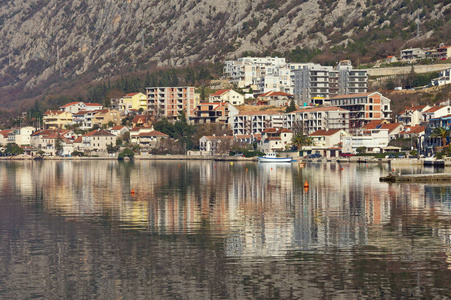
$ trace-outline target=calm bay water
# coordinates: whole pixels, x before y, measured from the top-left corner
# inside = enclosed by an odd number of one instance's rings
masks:
[[[389,173],[388,166],[349,164],[311,164],[304,167],[252,163],[186,162],[161,162],[149,161],[126,163],[100,161],[86,162],[0,162],[0,298],[28,299],[33,298],[59,299],[63,298],[104,299],[235,299],[366,298],[451,298],[451,185],[427,184],[391,184],[379,182],[379,177]],[[402,173],[446,171],[413,167],[397,168]],[[310,187],[306,192],[302,184],[307,180]]]

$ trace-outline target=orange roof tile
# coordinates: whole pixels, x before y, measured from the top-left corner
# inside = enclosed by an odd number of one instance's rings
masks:
[[[209,95],[212,96],[220,96],[225,93],[231,90],[232,89],[227,89],[223,90],[219,90],[215,92],[216,93]]]
[[[338,129],[333,129],[325,130],[321,129],[323,130],[318,130],[308,135],[311,136],[329,136],[333,135],[338,132],[342,130]]]
[[[72,102],[64,105],[59,108],[64,108],[80,103],[84,103],[80,101],[76,102]]]

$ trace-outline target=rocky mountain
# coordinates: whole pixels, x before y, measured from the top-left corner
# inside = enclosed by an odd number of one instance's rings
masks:
[[[92,80],[156,66],[180,66],[203,61],[220,62],[228,58],[238,57],[244,52],[271,54],[304,49],[319,49],[315,59],[324,62],[345,58],[366,62],[391,54],[408,45],[435,45],[441,42],[451,42],[451,37],[448,33],[451,17],[451,3],[447,0],[224,0],[74,0],[67,1],[48,0],[1,0],[0,19],[0,98],[5,99],[20,92],[27,91],[26,97],[34,97],[33,90],[43,86],[47,87],[64,80],[71,80],[82,75]],[[419,33],[417,38],[417,20]]]

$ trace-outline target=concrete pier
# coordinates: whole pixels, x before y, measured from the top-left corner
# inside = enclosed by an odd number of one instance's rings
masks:
[[[391,183],[408,182],[447,182],[451,181],[451,173],[436,173],[434,174],[421,174],[401,175],[391,174],[388,176],[384,177],[380,177],[380,181],[383,182],[393,182]]]

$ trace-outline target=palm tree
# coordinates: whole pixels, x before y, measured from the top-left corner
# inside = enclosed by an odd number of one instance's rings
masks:
[[[292,138],[292,145],[296,147],[299,150],[301,150],[303,146],[311,145],[312,143],[312,141],[310,137],[306,135],[305,136],[302,132],[300,133],[299,133]]]
[[[448,138],[451,134],[451,130],[443,127],[436,127],[430,136],[433,137],[440,138],[441,140],[441,146],[444,147],[447,145],[447,136]]]

